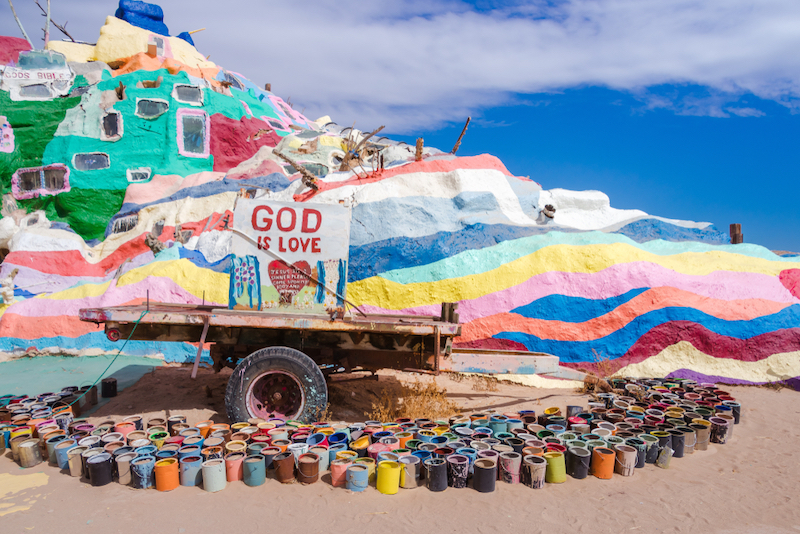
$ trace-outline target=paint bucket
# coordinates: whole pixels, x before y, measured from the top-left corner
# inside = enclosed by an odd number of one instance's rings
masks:
[[[525,484],[532,489],[539,489],[544,486],[546,478],[548,461],[542,456],[526,456],[523,460],[523,472],[524,474],[522,478]]]
[[[313,453],[319,456],[319,472],[322,473],[329,470],[329,466],[330,462],[329,452],[327,448],[322,446],[315,446],[309,448],[309,453]]]
[[[343,458],[338,458],[333,461],[330,466],[331,474],[331,479],[333,487],[341,487],[346,485],[346,476],[348,467],[353,464],[353,460],[348,457]]]
[[[164,431],[152,432],[148,437],[153,444],[159,449],[165,444],[166,439],[170,437],[168,432]]]
[[[222,447],[215,446],[213,447],[206,447],[201,450],[201,455],[204,461],[215,459],[223,459],[223,451]]]
[[[693,423],[688,426],[695,431],[696,438],[695,445],[695,451],[703,451],[707,450],[710,439],[711,427],[711,423],[704,421],[701,423]]]
[[[243,463],[243,482],[248,486],[253,487],[263,485],[266,479],[266,465],[264,456],[257,454],[247,456]]]
[[[77,447],[77,441],[73,439],[66,439],[57,444],[55,448],[55,452],[56,462],[60,470],[61,469],[68,469],[68,451],[73,448]]]
[[[197,445],[185,445],[180,448],[177,452],[177,456],[179,460],[187,456],[199,456],[201,453],[201,447]]]
[[[261,454],[265,459],[265,467],[268,472],[273,466],[273,459],[276,455],[281,453],[281,450],[279,448],[270,446],[261,450]]]
[[[585,479],[589,473],[592,453],[588,449],[577,447],[568,450],[567,457],[567,471],[569,475],[576,479]]]
[[[68,451],[68,467],[70,476],[75,477],[81,477],[83,473],[83,465],[81,455],[84,451],[88,450],[87,448],[78,446],[73,448]]]
[[[727,442],[730,426],[729,420],[716,416],[709,418],[711,425],[710,441],[713,443],[724,444]]]
[[[46,449],[47,459],[50,465],[56,465],[55,447],[61,442],[70,439],[66,436],[62,434],[60,435],[56,435],[52,437],[47,438],[45,442]]]
[[[734,424],[738,425],[740,421],[741,415],[741,406],[738,402],[730,400],[723,401],[723,405],[731,408],[730,412],[734,419]]]
[[[652,435],[658,438],[659,442],[659,447],[662,448],[667,447],[672,448],[672,436],[667,431],[661,430],[651,432],[651,436]]]
[[[317,482],[319,478],[319,467],[320,457],[314,453],[308,452],[303,454],[298,458],[297,469],[297,481],[303,484],[311,484]]]
[[[227,486],[226,465],[225,460],[217,458],[206,461],[202,463],[202,471],[203,489],[208,492],[217,492],[223,490]]]
[[[90,481],[90,474],[87,467],[87,462],[90,457],[104,452],[100,449],[95,449],[89,448],[81,453],[82,471],[83,475]]]
[[[605,447],[596,447],[592,452],[591,471],[594,476],[601,479],[611,479],[613,475],[616,455],[614,451]]]
[[[366,466],[368,471],[369,481],[374,482],[376,478],[376,469],[377,465],[376,461],[371,458],[365,457],[367,458],[360,458],[356,459],[353,463],[355,463]]]
[[[655,463],[657,467],[665,469],[669,468],[671,457],[672,459],[673,450],[667,446],[660,448],[658,457]]]
[[[198,455],[193,456],[186,456],[180,459],[180,484],[183,486],[199,486],[202,482],[202,458]]]
[[[437,492],[444,491],[447,487],[447,468],[446,461],[440,458],[430,458],[424,461],[426,476],[426,487],[431,491]]]
[[[225,469],[227,481],[230,482],[241,481],[243,476],[243,470],[242,466],[244,459],[246,456],[244,452],[230,452],[225,457]]]
[[[157,490],[163,492],[172,490],[178,487],[180,482],[179,465],[177,458],[166,458],[157,461],[154,468],[155,474],[155,485]]]
[[[112,455],[104,452],[99,454],[94,455],[87,459],[87,467],[89,474],[89,478],[92,486],[104,486],[112,481]]]
[[[723,413],[717,413],[715,417],[723,419],[728,421],[726,442],[734,437],[733,436],[735,421],[733,416],[729,414]]]
[[[458,454],[453,454],[446,457],[447,466],[448,486],[456,488],[465,488],[467,484],[467,480],[469,473],[469,460],[466,456]]]
[[[131,486],[137,489],[146,489],[152,487],[154,484],[154,478],[155,456],[141,456],[136,458],[130,463],[131,479]]]
[[[473,488],[477,491],[483,493],[490,493],[495,491],[497,476],[497,463],[493,460],[486,458],[477,459],[474,465]]]
[[[133,450],[138,456],[154,456],[157,451],[156,447],[153,445],[147,445],[138,447]]]
[[[638,437],[632,437],[626,439],[625,444],[630,446],[637,450],[637,457],[636,468],[642,468],[645,466],[647,449],[646,444],[643,440]]]
[[[500,479],[504,482],[512,484],[520,483],[520,476],[522,460],[521,454],[514,452],[502,452],[499,456]]]
[[[418,487],[420,479],[420,460],[417,456],[407,455],[398,459],[401,466],[400,486],[406,489],[412,489]]]
[[[693,454],[696,442],[696,435],[695,430],[688,426],[680,426],[675,429],[682,431],[684,435],[684,454]]]
[[[547,483],[562,483],[566,481],[566,468],[564,455],[562,452],[546,452],[543,456],[547,463],[545,478]]]
[[[673,450],[673,457],[678,458],[682,458],[684,455],[685,442],[685,438],[684,433],[676,428],[667,431],[671,436],[671,447]]]
[[[178,454],[176,450],[158,450],[155,455],[157,461],[162,459],[173,458],[178,459]]]
[[[622,444],[615,445],[616,455],[616,459],[615,472],[623,476],[628,477],[633,475],[637,462],[638,454],[635,448],[631,446]]]
[[[659,449],[659,441],[657,437],[650,434],[642,434],[638,438],[645,442],[646,452],[646,457],[645,461],[649,464],[654,464],[657,460]]]
[[[39,440],[34,438],[26,438],[19,443],[18,448],[19,465],[23,468],[30,468],[42,463],[43,460],[39,443]]]
[[[365,491],[369,483],[369,470],[367,466],[361,463],[352,463],[347,466],[345,478],[345,485],[346,489],[356,492],[361,492]]]

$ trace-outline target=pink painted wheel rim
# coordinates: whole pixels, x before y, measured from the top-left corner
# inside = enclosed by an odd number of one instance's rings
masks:
[[[259,376],[252,381],[247,391],[246,398],[246,408],[252,417],[293,419],[299,415],[305,403],[304,391],[298,379],[292,374],[282,371],[269,371]]]

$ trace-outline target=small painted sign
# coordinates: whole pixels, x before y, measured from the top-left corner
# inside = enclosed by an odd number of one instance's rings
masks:
[[[5,153],[10,153],[14,152],[15,146],[15,140],[13,130],[7,117],[0,115],[0,152]]]
[[[28,51],[20,54],[20,66],[16,67],[8,66],[3,69],[0,81],[0,89],[8,91],[11,99],[15,101],[36,100],[48,100],[69,94],[74,78],[74,74],[66,63],[62,54],[50,51]]]
[[[350,208],[340,205],[277,202],[263,199],[239,199],[234,214],[234,228],[248,237],[233,234],[232,252],[234,257],[231,269],[229,309],[273,311],[284,313],[329,314],[343,310],[346,286],[350,223]]]

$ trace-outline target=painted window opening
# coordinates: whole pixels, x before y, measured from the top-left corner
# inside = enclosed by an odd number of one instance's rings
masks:
[[[224,71],[224,81],[230,83],[232,87],[243,91],[245,90],[244,86],[237,77],[226,71]]]
[[[139,219],[138,213],[126,216],[120,217],[114,220],[111,233],[116,234],[127,232],[133,229],[137,226]]]
[[[267,117],[265,116],[261,116],[261,119],[269,124],[273,129],[283,131],[288,131],[288,126],[284,123],[276,119]]]
[[[156,35],[150,34],[148,41],[148,45],[155,45],[156,49],[156,54],[159,56],[165,56],[165,42],[164,38]]]
[[[101,118],[101,139],[108,141],[115,141],[121,138],[123,133],[123,121],[122,114],[114,110],[108,112]]]
[[[208,157],[210,152],[210,140],[209,136],[210,124],[209,117],[204,111],[200,110],[182,108],[178,110],[177,115],[178,145],[180,154],[187,157]]]
[[[48,86],[44,84],[31,84],[33,85],[22,86],[19,91],[20,96],[28,98],[49,98],[52,96],[50,90]]]
[[[136,105],[136,115],[142,118],[149,119],[154,119],[165,113],[169,109],[169,104],[165,100],[157,99],[138,98]]]
[[[12,193],[15,199],[27,199],[42,196],[53,195],[70,190],[69,179],[69,169],[64,165],[59,163],[40,167],[18,169],[12,176]]]
[[[180,84],[175,84],[173,91],[173,97],[176,101],[187,104],[197,106],[203,106],[203,93],[200,87],[192,85]]]
[[[73,156],[73,167],[78,170],[82,171],[99,170],[107,168],[110,166],[110,159],[107,153],[80,153]]]
[[[151,177],[152,173],[151,168],[147,167],[142,167],[138,168],[126,169],[127,179],[129,183],[140,183],[149,181]]]

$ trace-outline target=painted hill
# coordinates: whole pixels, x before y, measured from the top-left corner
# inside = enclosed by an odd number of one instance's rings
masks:
[[[361,146],[361,166],[342,172],[343,161],[365,134],[323,119],[309,120],[276,95],[209,61],[195,49],[188,34],[170,38],[162,17],[135,12],[141,2],[127,2],[101,29],[96,45],[51,41],[47,51],[30,51],[21,39],[0,37],[0,129],[0,179],[3,195],[0,246],[4,255],[0,279],[15,271],[15,302],[1,306],[0,358],[44,354],[92,355],[117,350],[101,331],[77,319],[79,308],[141,302],[149,292],[151,300],[227,305],[234,203],[242,196],[297,202],[336,203],[347,198],[353,206],[348,294],[355,303],[375,312],[438,314],[440,302],[460,302],[463,346],[523,349],[553,353],[573,368],[612,368],[625,376],[676,376],[753,383],[793,379],[800,376],[800,257],[777,255],[758,245],[729,245],[727,237],[708,224],[674,220],[611,207],[608,197],[599,191],[545,190],[531,179],[513,176],[494,156],[456,157],[427,147],[418,162],[414,148],[385,137],[373,137]],[[125,353],[186,362],[197,349],[190,344],[130,342]],[[311,190],[279,152],[317,176],[317,190]]]

